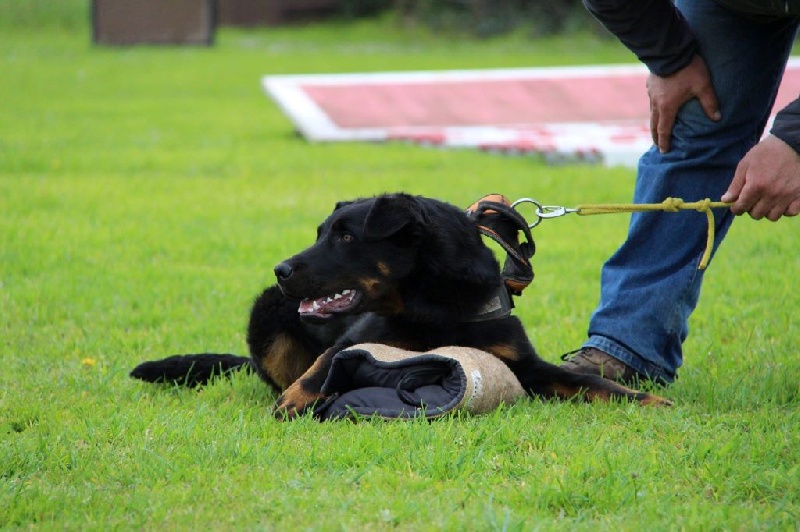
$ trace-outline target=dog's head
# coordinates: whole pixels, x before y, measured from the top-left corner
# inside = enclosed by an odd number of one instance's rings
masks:
[[[499,268],[492,254],[483,244],[476,230],[461,210],[436,200],[403,194],[388,194],[371,198],[339,203],[331,214],[318,228],[316,241],[311,247],[275,266],[279,286],[288,297],[300,299],[299,310],[302,318],[313,321],[328,319],[337,315],[372,312],[388,315],[419,313],[416,307],[433,304],[454,308],[444,313],[457,312],[470,306],[457,297],[456,292],[463,290],[479,299],[477,306],[500,284]],[[451,306],[452,299],[459,299]]]
[[[299,311],[303,318],[324,319],[340,314],[349,314],[370,311],[389,312],[400,304],[396,291],[397,281],[410,274],[415,264],[420,233],[419,228],[423,221],[412,197],[403,195],[387,195],[366,199],[338,203],[332,214],[318,227],[316,242],[310,247],[276,266],[275,273],[280,287],[288,297],[301,299]]]

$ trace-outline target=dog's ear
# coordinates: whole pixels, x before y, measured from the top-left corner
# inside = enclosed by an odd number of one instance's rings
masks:
[[[334,208],[333,211],[334,212],[342,208],[352,204],[355,202],[353,201],[341,201],[336,203]]]
[[[417,233],[417,228],[423,217],[419,207],[412,197],[404,195],[396,195],[392,196],[380,196],[376,197],[366,216],[363,229],[365,240],[376,240],[394,238],[407,244],[411,242]]]

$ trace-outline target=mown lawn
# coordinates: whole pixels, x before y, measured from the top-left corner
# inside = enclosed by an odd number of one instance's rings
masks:
[[[269,409],[274,397],[255,377],[241,375],[198,391],[146,385],[129,379],[126,373],[139,361],[187,351],[246,352],[244,330],[251,300],[272,278],[272,265],[311,242],[317,224],[337,200],[398,190],[437,197],[464,206],[490,191],[566,205],[630,201],[633,171],[592,166],[547,166],[537,160],[391,144],[310,145],[295,136],[288,121],[262,93],[259,82],[263,74],[493,67],[624,62],[632,58],[613,41],[581,36],[532,41],[518,35],[479,43],[399,29],[389,20],[274,30],[222,30],[214,48],[99,48],[91,46],[82,1],[54,3],[45,24],[32,24],[16,0],[0,1],[0,218],[0,528],[422,529],[476,530],[577,529],[733,529],[796,530],[800,525],[800,289],[800,234],[796,219],[770,223],[739,219],[709,270],[678,383],[658,392],[676,401],[671,409],[649,409],[626,404],[592,405],[525,400],[482,417],[457,416],[432,423],[274,421]],[[597,296],[600,265],[625,236],[626,215],[548,221],[537,228],[536,281],[516,309],[546,360],[579,346]]]

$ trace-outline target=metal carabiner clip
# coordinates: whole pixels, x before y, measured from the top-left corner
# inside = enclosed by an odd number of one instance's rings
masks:
[[[569,208],[561,206],[540,206],[536,213],[540,218],[546,219],[560,217],[572,213],[576,213],[580,210],[576,208]]]
[[[569,208],[561,206],[555,206],[543,205],[535,199],[529,198],[521,198],[512,203],[510,207],[514,208],[521,203],[530,203],[536,206],[535,214],[536,218],[534,222],[527,225],[531,229],[539,225],[542,220],[561,217],[567,214],[580,212],[578,208]]]

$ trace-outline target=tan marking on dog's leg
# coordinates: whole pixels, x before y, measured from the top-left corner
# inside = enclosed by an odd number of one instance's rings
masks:
[[[658,407],[671,406],[673,405],[672,401],[663,397],[648,393],[646,393],[646,396],[639,401],[642,405]]]
[[[308,370],[313,360],[313,355],[298,346],[288,334],[278,334],[268,348],[264,356],[259,362],[260,366],[264,373],[270,377],[281,390],[285,390],[289,386]]]
[[[304,412],[318,400],[324,398],[324,394],[317,392],[311,392],[304,389],[299,381],[295,381],[292,385],[287,388],[276,401],[274,413],[275,417],[280,420],[290,420],[295,418]]]
[[[671,406],[672,402],[667,399],[651,394],[631,389],[616,383],[612,383],[615,389],[589,389],[558,384],[553,384],[550,389],[555,396],[564,399],[569,399],[581,395],[588,401],[595,401],[606,402],[610,401],[615,397],[622,399],[626,398],[631,401],[635,401],[644,406]]]
[[[519,353],[517,349],[513,346],[508,344],[496,344],[487,348],[486,350],[498,358],[509,361],[515,361],[519,359]]]
[[[325,397],[316,385],[310,384],[317,377],[326,375],[332,358],[334,354],[331,348],[319,356],[303,375],[288,386],[278,398],[275,405],[274,414],[278,420],[290,420],[301,414],[316,401]]]
[[[671,406],[672,402],[665,398],[652,394],[633,389],[616,382],[611,381],[615,390],[608,392],[600,392],[598,398],[607,401],[617,393],[622,394],[627,394],[627,398],[638,402],[642,405],[653,406]],[[587,394],[590,399],[595,400],[591,392]]]

